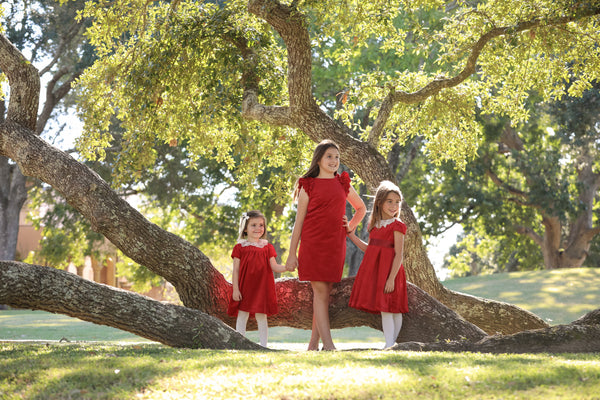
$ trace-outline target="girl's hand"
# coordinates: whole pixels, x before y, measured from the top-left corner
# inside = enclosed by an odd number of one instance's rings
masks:
[[[394,280],[388,279],[386,282],[384,289],[384,293],[391,293],[393,292],[395,288],[395,284]]]
[[[343,226],[345,229],[347,234],[352,232],[352,228],[351,230],[348,219],[346,215],[344,215],[343,218]]]
[[[234,301],[240,301],[242,300],[242,296],[240,291],[239,290],[239,289],[234,288],[233,290],[233,294],[232,296]]]
[[[298,264],[298,260],[296,255],[294,254],[290,254],[287,259],[286,262],[285,267],[287,271],[292,271],[292,272],[297,268]]]

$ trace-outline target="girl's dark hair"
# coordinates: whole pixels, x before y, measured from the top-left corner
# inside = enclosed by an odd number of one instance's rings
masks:
[[[318,144],[315,149],[313,155],[311,163],[307,172],[300,177],[303,178],[312,177],[316,177],[320,174],[320,169],[318,163],[322,158],[327,150],[330,148],[335,148],[339,152],[340,150],[338,145],[333,141],[329,139],[325,139]],[[295,182],[294,199],[297,199],[300,190],[299,187],[299,179]],[[337,175],[337,172],[334,174]]]
[[[400,198],[400,202],[402,202],[403,197],[399,187],[390,181],[382,181],[377,189],[373,203],[373,207],[369,221],[368,226],[368,231],[370,231],[374,228],[377,223],[383,219],[382,210],[382,205],[389,193],[396,193]],[[400,215],[401,207],[400,207],[397,214],[393,217],[397,217]]]
[[[267,232],[267,222],[266,218],[260,211],[256,210],[252,210],[242,214],[240,221],[239,230],[239,234],[238,239],[243,239],[247,237],[247,231],[248,221],[252,218],[262,218],[264,223],[264,232],[260,239],[266,238]]]

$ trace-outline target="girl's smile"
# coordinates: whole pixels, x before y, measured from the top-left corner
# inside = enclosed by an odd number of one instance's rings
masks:
[[[333,177],[338,170],[340,163],[340,154],[338,150],[333,147],[329,147],[325,152],[322,158],[318,161],[319,171],[319,178],[328,177]]]
[[[246,232],[247,234],[247,240],[251,242],[258,242],[263,235],[265,231],[265,224],[263,218],[259,217],[253,217],[248,220]]]
[[[399,195],[394,192],[390,192],[386,197],[383,202],[382,207],[382,215],[383,219],[390,219],[398,216],[398,211],[399,213],[401,199]]]

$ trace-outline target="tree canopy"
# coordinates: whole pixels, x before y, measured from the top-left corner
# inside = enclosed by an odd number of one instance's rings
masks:
[[[333,117],[360,139],[373,144],[385,155],[392,144],[423,134],[427,151],[434,161],[452,160],[460,170],[474,155],[482,134],[475,112],[476,105],[485,113],[508,117],[517,125],[528,120],[526,97],[533,88],[545,99],[559,98],[567,92],[579,96],[598,75],[597,19],[584,17],[597,12],[597,4],[577,1],[478,2],[473,6],[470,2],[410,1],[343,1],[334,5],[311,1],[292,2],[289,7],[274,1],[242,1],[151,3],[140,1],[119,1],[101,6],[90,2],[84,14],[98,21],[88,33],[101,58],[80,81],[84,100],[81,106],[86,123],[86,134],[79,143],[87,156],[102,153],[101,147],[108,145],[108,122],[114,114],[125,123],[127,150],[135,166],[154,160],[147,144],[155,140],[169,141],[188,139],[192,158],[209,153],[233,166],[233,156],[244,142],[244,171],[251,176],[261,170],[258,164],[267,153],[270,165],[299,165],[296,155],[307,156],[294,128],[298,125],[275,114],[270,122],[267,111],[284,111],[294,104],[286,89],[291,56],[277,35],[260,17],[279,8],[286,8],[290,15],[304,15],[311,27],[310,46],[322,54],[320,63],[338,67],[345,86],[323,93],[309,84],[309,92],[326,95],[315,99],[318,104],[331,104],[339,92],[345,100]],[[251,118],[248,110],[240,113],[241,100],[252,90],[260,103],[283,106],[265,108],[263,118]],[[378,117],[366,126],[356,125],[354,116],[366,109],[375,109]],[[364,66],[356,65],[357,55],[371,50],[373,59]],[[567,90],[564,85],[565,78],[574,82]],[[259,125],[254,120],[268,122]]]
[[[307,138],[315,142],[329,137],[341,146],[342,160],[372,189],[383,179],[395,180],[386,156],[395,143],[420,135],[433,161],[452,160],[460,170],[475,153],[481,133],[475,109],[478,105],[485,113],[506,116],[517,123],[526,119],[525,99],[530,89],[536,89],[545,100],[565,94],[564,80],[573,81],[569,94],[580,95],[600,73],[598,51],[598,2],[560,1],[453,2],[425,1],[346,1],[332,5],[319,1],[242,1],[149,3],[140,1],[89,2],[83,14],[97,21],[88,33],[101,58],[79,81],[86,129],[79,146],[87,157],[104,156],[104,147],[111,141],[108,126],[114,115],[125,129],[123,147],[136,169],[155,157],[150,143],[157,140],[167,143],[189,143],[190,157],[209,155],[232,166],[236,155],[246,155],[238,169],[253,183],[263,164],[276,168],[298,160],[295,175],[313,146],[306,146]],[[172,281],[185,305],[203,310],[227,321],[224,312],[229,286],[202,252],[187,242],[151,224],[117,196],[95,173],[30,134],[32,114],[36,104],[35,69],[23,64],[23,56],[0,35],[0,67],[11,79],[11,94],[6,123],[0,125],[0,154],[13,158],[26,174],[36,176],[58,189],[72,206],[88,218],[93,229],[103,234],[132,259]],[[514,306],[451,292],[440,285],[424,250],[419,229],[408,203],[403,204],[402,216],[408,227],[405,245],[405,260],[409,280],[440,301],[488,333],[506,333],[547,326],[542,320]],[[420,60],[418,66],[399,63],[395,72],[358,71],[347,76],[348,89],[342,93],[343,107],[331,116],[323,98],[316,98],[312,78],[312,66],[316,44],[332,41],[338,35],[345,48],[332,61],[344,65],[351,56],[350,49],[370,45]],[[271,322],[299,327],[310,327],[311,320],[302,301],[308,291],[293,279],[277,282],[283,310]],[[351,278],[336,285],[332,302],[332,327],[374,323],[371,319],[346,307]],[[374,117],[368,125],[356,126],[354,114],[370,108]],[[414,317],[427,315],[423,308],[414,308]]]

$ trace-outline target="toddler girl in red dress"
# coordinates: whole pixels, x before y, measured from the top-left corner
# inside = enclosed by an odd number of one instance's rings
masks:
[[[345,224],[354,229],[360,222],[366,213],[366,206],[351,185],[348,173],[337,174],[340,164],[340,152],[337,144],[329,140],[325,140],[317,145],[308,172],[298,179],[294,196],[297,201],[297,214],[292,234],[286,268],[291,271],[298,267],[299,280],[310,281],[313,291],[313,325],[308,350],[318,350],[319,339],[323,340],[323,350],[335,350],[331,336],[329,317],[329,298],[333,283],[341,280],[346,251],[346,239]],[[355,210],[354,216],[349,223],[345,222],[345,210],[347,200]]]
[[[402,196],[399,188],[391,182],[383,181],[378,188],[375,196],[372,213],[368,224],[369,236],[369,243],[367,244],[355,235],[354,227],[348,225],[349,238],[365,253],[355,279],[349,302],[351,307],[372,313],[381,313],[382,321],[382,326],[387,348],[394,345],[402,326],[402,314],[408,312],[408,303],[406,277],[404,267],[402,263],[404,238],[407,229],[405,225],[399,218]]]
[[[267,316],[278,312],[273,271],[282,272],[286,270],[284,266],[277,263],[275,248],[266,239],[266,218],[261,212],[253,210],[243,214],[241,219],[238,243],[234,246],[231,256],[233,260],[233,272],[232,276],[233,290],[228,309],[228,315],[237,316],[236,325],[236,330],[245,336],[247,321],[251,313],[256,318],[261,346],[267,347],[268,331]]]

